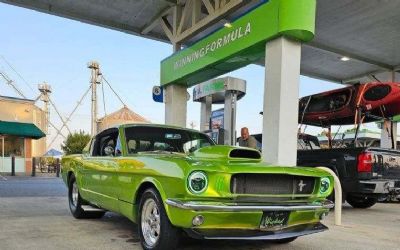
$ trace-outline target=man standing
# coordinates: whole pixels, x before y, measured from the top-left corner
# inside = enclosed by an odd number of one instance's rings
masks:
[[[256,139],[252,136],[249,135],[249,132],[247,127],[243,127],[242,129],[241,127],[241,138],[239,138],[238,143],[239,141],[239,146],[252,148],[256,149],[257,143]]]

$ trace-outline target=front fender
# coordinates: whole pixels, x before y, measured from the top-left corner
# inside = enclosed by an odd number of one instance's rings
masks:
[[[157,190],[160,195],[168,218],[171,218],[171,216],[169,208],[166,202],[167,198],[168,198],[163,186],[159,180],[158,180],[154,177],[147,177],[143,179],[138,187],[139,187],[135,194],[134,199],[134,201],[138,201],[138,195],[140,195],[140,191],[145,191],[140,188],[147,184],[152,184]]]
[[[156,178],[152,177],[147,177],[143,179],[138,186],[139,187],[135,194],[134,199],[135,201],[138,200],[139,191],[143,191],[141,189],[141,187],[147,183],[149,183],[153,185],[156,188],[160,195],[163,201],[164,204],[167,198],[166,194],[161,183]]]

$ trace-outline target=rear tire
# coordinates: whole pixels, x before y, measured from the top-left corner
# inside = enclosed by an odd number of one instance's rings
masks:
[[[72,174],[69,179],[68,192],[68,196],[69,206],[71,213],[75,218],[80,219],[87,218],[85,219],[91,218],[95,219],[96,218],[100,218],[106,213],[103,211],[93,211],[89,212],[83,210],[82,205],[86,204],[86,202],[81,198],[76,180],[75,176]]]
[[[361,196],[356,196],[348,195],[346,199],[347,202],[354,208],[361,208],[366,209],[364,208],[369,208],[376,204],[378,200],[377,198]]]
[[[154,188],[150,188],[145,190],[140,199],[138,217],[138,229],[142,247],[146,250],[163,250],[176,249],[179,242],[180,234],[180,230],[172,225],[167,215],[160,196]]]

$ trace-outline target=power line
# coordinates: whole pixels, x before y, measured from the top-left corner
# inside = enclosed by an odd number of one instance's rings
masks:
[[[51,104],[59,117],[63,124],[66,124],[67,121],[64,120],[64,119],[58,110],[55,105],[49,97],[49,100],[50,104]],[[66,125],[65,126],[67,129],[70,134],[71,132],[68,126]]]
[[[18,89],[18,88],[14,82],[14,81],[9,78],[5,73],[0,71],[0,76],[2,76],[5,80],[7,84],[11,86],[14,90],[16,92],[22,97],[25,99],[26,99],[26,97],[22,92],[22,91]]]
[[[22,79],[26,86],[27,86],[32,90],[30,91],[35,92],[34,90],[27,81],[23,78],[21,74],[19,74],[13,66],[6,60],[4,56],[1,55],[1,57],[8,66],[16,73],[18,77]]]
[[[59,135],[63,136],[65,139],[65,137],[61,132],[63,128],[67,126],[67,121],[68,123],[75,112],[81,104],[84,99],[91,89],[91,84],[89,87],[83,95],[79,100],[77,103],[77,105],[75,107],[67,117],[65,121],[63,121],[63,123],[60,129],[55,128],[57,132],[57,133],[53,138],[49,145],[46,147],[50,148],[51,146],[55,141],[58,136]]]
[[[123,101],[121,98],[112,87],[109,82],[105,79],[104,75],[102,75],[102,79],[106,82],[112,91],[117,97],[119,100],[123,105],[124,106],[126,107],[127,106]]]
[[[60,130],[58,129],[57,128],[53,123],[49,121],[50,126],[52,126],[57,132],[59,134],[65,139],[67,138],[62,134]]]
[[[103,81],[101,85],[102,87],[102,95],[104,112],[105,116],[107,116],[106,107],[105,99],[104,88],[104,84]]]

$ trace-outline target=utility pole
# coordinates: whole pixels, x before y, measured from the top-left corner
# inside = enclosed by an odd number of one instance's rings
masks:
[[[52,93],[51,86],[45,82],[42,82],[44,83],[38,85],[38,90],[39,90],[41,94],[40,96],[40,100],[44,102],[45,121],[45,126],[44,126],[46,135],[47,134],[49,134],[49,128],[50,114],[49,109],[50,95],[51,91]]]
[[[88,68],[91,69],[91,87],[92,91],[91,108],[91,135],[93,136],[97,134],[97,90],[96,85],[101,83],[98,79],[98,76],[101,75],[98,62],[93,61],[88,63]]]

